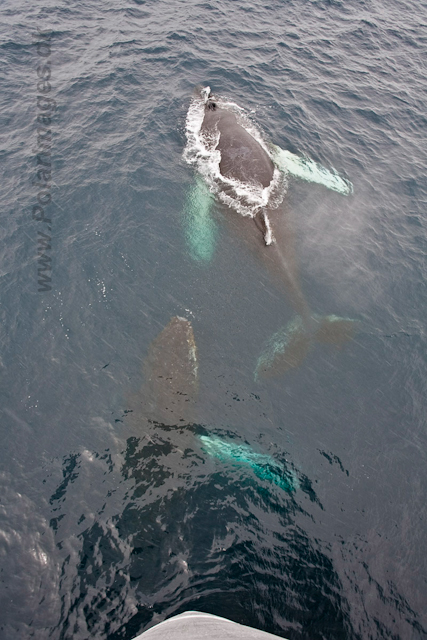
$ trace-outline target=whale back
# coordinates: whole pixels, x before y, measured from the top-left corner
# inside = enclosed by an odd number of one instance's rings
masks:
[[[222,108],[214,101],[208,99],[201,131],[209,134],[220,133],[216,148],[221,152],[220,171],[222,176],[228,179],[236,180],[245,183],[260,184],[264,187],[268,187],[273,179],[274,171],[274,164],[267,153],[255,138],[238,123],[235,115],[227,109]]]

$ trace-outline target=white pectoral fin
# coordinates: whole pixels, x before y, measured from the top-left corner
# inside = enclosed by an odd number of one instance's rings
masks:
[[[343,195],[350,195],[353,191],[353,186],[351,182],[346,179],[341,177],[334,169],[329,170],[314,161],[307,156],[299,156],[281,148],[276,145],[271,145],[271,149],[273,161],[279,169],[286,173],[294,176],[306,181],[320,184]]]
[[[183,219],[184,221],[187,246],[190,255],[195,261],[207,263],[212,259],[214,253],[218,231],[216,222],[211,214],[211,209],[213,202],[213,197],[202,177],[198,175],[194,184],[190,189],[187,195]]]

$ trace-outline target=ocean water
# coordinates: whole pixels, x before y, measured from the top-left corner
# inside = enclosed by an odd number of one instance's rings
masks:
[[[31,2],[4,0],[1,9],[1,53],[3,88],[0,97],[3,220],[0,253],[1,350],[0,631],[1,639],[129,639],[168,616],[190,609],[207,611],[294,640],[416,640],[427,637],[426,500],[426,194],[426,2],[311,0],[259,3],[216,1]],[[296,320],[290,300],[224,221],[227,211],[214,201],[200,210],[211,237],[198,260],[189,246],[188,208],[199,177],[185,158],[186,119],[195,86],[208,86],[242,108],[266,141],[335,172],[354,186],[349,197],[290,175],[285,196],[301,287],[313,313],[357,319],[356,336],[340,348],[314,343],[296,368],[257,382],[253,379],[257,361],[270,337]],[[139,398],[150,344],[175,315],[191,320],[197,347],[199,386],[195,422],[170,426],[148,420]],[[209,455],[200,438],[220,438],[250,455],[259,467]],[[260,470],[267,457],[274,472],[285,467],[296,481],[291,492]]]

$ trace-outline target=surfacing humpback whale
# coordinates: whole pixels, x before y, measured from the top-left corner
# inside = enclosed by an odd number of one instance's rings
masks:
[[[286,183],[283,163],[287,153],[294,158],[299,158],[272,145],[268,147],[259,135],[244,118],[236,106],[221,99],[216,99],[207,87],[202,90],[200,99],[204,101],[202,121],[199,125],[198,138],[204,149],[196,155],[196,164],[211,189],[224,204],[234,211],[229,211],[225,217],[227,223],[260,258],[280,286],[284,287],[297,315],[293,321],[272,336],[257,363],[255,371],[255,379],[280,374],[302,362],[314,340],[334,344],[340,347],[353,336],[355,322],[350,319],[333,316],[318,317],[311,312],[299,283],[292,230],[288,213],[283,205]],[[314,173],[313,166],[318,168],[316,175],[327,176],[328,186],[344,193],[350,191],[349,183],[312,163],[309,172]],[[209,195],[199,182],[199,201],[204,203],[204,221],[207,220],[206,212]],[[194,203],[198,201],[193,191],[193,221],[195,217]]]

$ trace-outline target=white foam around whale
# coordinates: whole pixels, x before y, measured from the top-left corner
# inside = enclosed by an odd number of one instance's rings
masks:
[[[218,96],[217,103],[222,107],[234,112],[241,126],[254,137],[269,155],[277,168],[271,185],[264,189],[255,185],[250,185],[227,179],[219,171],[220,152],[215,149],[217,140],[210,140],[201,134],[206,99],[210,92],[209,87],[205,87],[192,101],[187,114],[186,125],[187,144],[182,157],[190,164],[194,164],[207,183],[211,192],[215,193],[219,199],[236,210],[242,215],[252,217],[268,204],[269,208],[276,208],[282,201],[287,189],[286,176],[293,176],[306,181],[322,185],[343,195],[349,195],[354,191],[350,181],[342,177],[333,169],[329,170],[317,163],[306,155],[299,156],[272,144],[266,144],[261,134],[245,113],[243,109],[236,104]],[[231,187],[226,193],[221,189],[221,185]]]
[[[270,185],[264,189],[261,185],[243,183],[236,180],[225,178],[220,172],[219,166],[221,158],[220,151],[215,149],[218,140],[209,138],[206,134],[202,134],[201,129],[204,117],[205,99],[209,88],[205,88],[200,95],[193,98],[187,114],[186,125],[187,144],[184,150],[183,158],[189,163],[196,166],[198,171],[204,178],[211,192],[216,194],[218,199],[234,209],[243,216],[254,217],[259,211],[267,206],[271,209],[276,208],[281,203],[286,192],[287,183],[283,172],[277,168],[274,173],[273,179]],[[218,98],[217,101],[220,106],[234,112],[241,126],[252,135],[271,157],[271,153],[261,135],[237,104]]]

